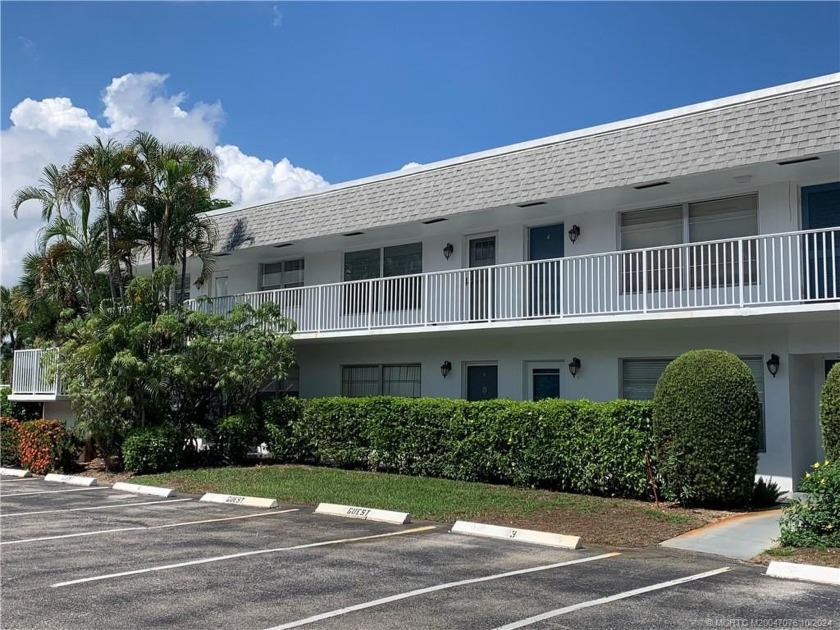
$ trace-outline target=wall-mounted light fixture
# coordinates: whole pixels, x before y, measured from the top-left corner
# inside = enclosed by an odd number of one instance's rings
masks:
[[[581,361],[578,357],[573,357],[573,359],[569,362],[568,366],[571,374],[574,379],[581,367]]]
[[[440,368],[443,378],[447,378],[452,369],[452,365],[450,361],[444,361]]]
[[[569,229],[568,234],[569,238],[572,243],[576,242],[576,241],[580,235],[581,231],[580,227],[578,225],[574,225]]]
[[[449,260],[452,255],[454,251],[454,247],[451,243],[447,243],[445,247],[443,249],[443,253],[445,257],[446,260]]]
[[[775,378],[778,372],[780,364],[780,360],[779,356],[775,354],[771,354],[770,358],[766,361],[766,365],[768,370],[771,375]]]

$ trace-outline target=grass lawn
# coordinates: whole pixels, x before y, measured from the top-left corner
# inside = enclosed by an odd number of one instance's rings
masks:
[[[657,507],[651,503],[447,480],[304,466],[272,465],[238,468],[234,467],[178,471],[164,474],[135,477],[136,482],[171,487],[185,493],[215,492],[276,498],[279,502],[297,504],[338,503],[409,512],[414,519],[451,523],[458,519],[477,521],[581,536],[585,543],[625,547],[642,547],[652,545],[715,520],[729,513],[700,510],[688,510],[670,506]]]

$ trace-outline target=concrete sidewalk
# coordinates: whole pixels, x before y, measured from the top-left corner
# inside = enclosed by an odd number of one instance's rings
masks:
[[[779,520],[782,512],[779,508],[762,512],[739,515],[719,521],[702,528],[691,531],[661,543],[662,546],[719,555],[736,559],[749,559],[776,545],[780,534]]]

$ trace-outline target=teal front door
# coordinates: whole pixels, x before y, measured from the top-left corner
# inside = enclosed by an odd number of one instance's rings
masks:
[[[804,187],[802,193],[803,230],[823,230],[829,228],[836,228],[825,232],[812,233],[804,235],[804,247],[807,299],[826,300],[840,299],[840,182],[816,186]]]
[[[533,316],[548,316],[560,314],[561,268],[559,259],[564,256],[564,242],[565,234],[564,223],[545,226],[534,227],[529,230],[529,261],[547,261],[530,266],[531,299],[529,313]]]

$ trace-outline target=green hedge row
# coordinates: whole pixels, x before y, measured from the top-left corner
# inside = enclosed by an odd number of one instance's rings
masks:
[[[645,402],[622,400],[601,403],[552,399],[536,402],[501,400],[477,402],[450,399],[373,397],[369,398],[334,397],[301,401],[286,399],[266,403],[263,412],[269,451],[281,461],[305,461],[320,465],[485,482],[505,483],[608,496],[647,497],[649,488],[644,455],[653,453],[651,422],[652,404]]]

